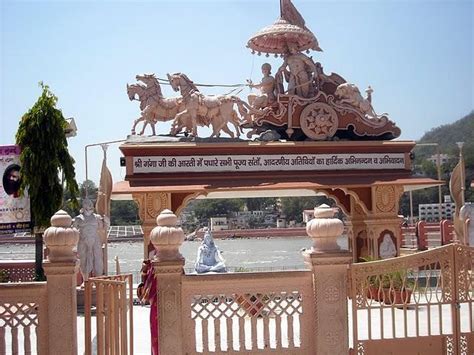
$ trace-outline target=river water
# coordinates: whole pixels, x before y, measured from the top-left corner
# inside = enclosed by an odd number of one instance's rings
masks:
[[[215,240],[216,245],[220,249],[230,271],[267,271],[305,269],[302,253],[303,248],[309,249],[312,243],[310,237],[290,237],[286,238],[264,238]],[[109,274],[115,273],[116,268],[114,258],[118,257],[121,273],[133,273],[137,282],[139,272],[143,258],[143,241],[131,241],[129,242],[109,242],[108,247],[108,266]],[[0,244],[0,260],[9,260],[34,259],[34,244],[10,244]],[[179,250],[186,259],[185,265],[186,273],[192,273],[200,241],[185,241]],[[347,237],[340,237],[338,243],[343,249],[347,249]]]

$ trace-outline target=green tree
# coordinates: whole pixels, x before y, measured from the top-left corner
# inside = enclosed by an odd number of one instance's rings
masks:
[[[61,173],[64,179],[65,187],[69,194],[71,207],[77,208],[78,204],[77,200],[78,186],[75,177],[74,160],[69,154],[65,131],[67,123],[61,111],[56,108],[57,98],[49,89],[49,87],[40,83],[43,92],[35,104],[21,119],[16,136],[16,144],[21,147],[20,161],[21,165],[21,194],[27,188],[30,197],[32,222],[38,233],[35,232],[36,244],[36,270],[38,279],[44,279],[42,268],[42,230],[50,225],[50,218],[63,205],[63,190],[60,178]]]
[[[95,183],[91,180],[84,180],[82,184],[79,184],[79,195],[84,199],[86,195],[90,200],[97,201],[98,188]],[[80,206],[74,209],[72,205],[71,207],[71,202],[72,198],[71,194],[68,189],[63,189],[63,198],[64,202],[63,204],[63,208],[69,215],[73,216],[77,216],[80,212]],[[86,193],[87,190],[87,195]]]
[[[111,200],[111,225],[136,225],[141,223],[138,214],[138,208],[137,204],[133,201],[117,201]]]
[[[268,207],[274,206],[276,202],[276,198],[270,197],[271,198],[267,198],[263,197],[265,198],[248,198],[244,199],[245,205],[246,205],[248,210],[251,211],[264,210]]]
[[[82,184],[81,183],[79,188],[80,194],[80,195],[83,199],[87,196],[90,200],[96,201],[97,200],[98,188],[96,184],[91,180],[84,180]]]
[[[432,161],[426,160],[424,160],[421,165],[422,170],[424,175],[431,178],[436,179],[437,177],[437,170],[436,163],[435,165]]]
[[[230,216],[231,212],[236,212],[242,210],[245,202],[241,199],[206,199],[204,200],[198,200],[194,201],[192,208],[197,219],[204,225],[207,223],[210,217],[226,216]]]
[[[318,206],[324,203],[332,206],[334,203],[333,201],[323,196],[307,196],[305,197],[289,197],[281,198],[282,211],[288,221],[293,220],[297,222],[297,223],[301,223],[303,219],[303,211],[309,209],[313,209]]]

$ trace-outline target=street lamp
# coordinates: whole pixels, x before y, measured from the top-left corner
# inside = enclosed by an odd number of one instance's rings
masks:
[[[117,140],[99,143],[95,143],[91,144],[85,146],[85,179],[87,182],[88,178],[88,154],[87,149],[90,147],[96,146],[100,146],[104,147],[110,144],[122,142],[126,141],[123,139],[121,140]],[[85,196],[87,199],[88,195],[88,190],[87,187],[85,190],[86,196]],[[103,147],[105,155],[105,149]]]
[[[71,118],[66,118],[67,126],[64,130],[64,131],[66,138],[68,138],[75,137],[77,133],[77,127],[75,123],[75,121],[73,117],[69,117]]]

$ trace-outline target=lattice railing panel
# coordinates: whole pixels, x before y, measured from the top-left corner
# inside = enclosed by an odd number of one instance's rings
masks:
[[[34,260],[28,261],[21,260],[21,261],[17,260],[9,261],[0,261],[0,270],[4,270],[7,275],[7,282],[25,282],[34,281],[35,277],[35,265]]]
[[[302,314],[302,297],[297,290],[292,292],[287,292],[263,294],[259,293],[252,294],[248,293],[244,294],[218,295],[195,295],[191,304],[191,319],[204,319],[226,317],[255,317],[264,316],[273,317],[285,315],[290,316],[297,314]]]
[[[22,283],[8,283],[0,284],[0,354],[15,354],[19,353],[32,354],[47,354],[48,345],[47,328],[48,330],[47,303],[47,287],[46,283],[35,282],[37,283],[26,282]]]
[[[8,303],[0,305],[0,327],[11,327],[11,328],[37,326],[38,324],[38,318],[37,313],[38,305],[34,303],[22,304],[24,303],[9,304]]]
[[[190,353],[205,353],[209,352],[232,353],[288,352],[309,353],[302,349],[308,349],[308,338],[312,330],[305,318],[314,319],[311,278],[305,276],[299,285],[284,285],[284,282],[274,280],[241,280],[235,283],[228,280],[220,283],[210,277],[206,283],[205,292],[195,293],[190,290],[183,295],[183,305],[190,304],[190,309],[184,308],[184,312],[188,312],[184,320],[185,324],[192,324],[185,335],[187,340],[193,339],[192,345],[186,350]],[[222,280],[227,276],[234,278],[249,276],[235,275],[218,275]],[[287,279],[290,284],[296,280]],[[275,275],[279,273],[270,273]]]

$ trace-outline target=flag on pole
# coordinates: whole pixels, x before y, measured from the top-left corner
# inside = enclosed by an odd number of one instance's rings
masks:
[[[110,203],[112,188],[112,177],[110,171],[107,166],[105,154],[102,164],[100,180],[98,191],[98,195],[96,205],[96,209],[97,213],[103,216],[110,218]]]
[[[107,166],[106,155],[107,145],[102,146],[104,154],[101,171],[100,181],[98,190],[98,194],[96,204],[96,212],[101,215],[104,221],[104,228],[99,229],[99,234],[104,245],[103,250],[104,275],[108,275],[108,245],[107,241],[108,233],[108,228],[110,224],[110,204],[112,188],[113,183],[112,178],[110,171]]]
[[[460,210],[464,203],[464,195],[463,182],[465,174],[464,173],[464,162],[462,154],[458,163],[453,170],[450,178],[449,185],[450,193],[455,204],[455,213],[453,218],[454,228],[459,241],[464,241],[464,231],[463,222],[460,217]]]

